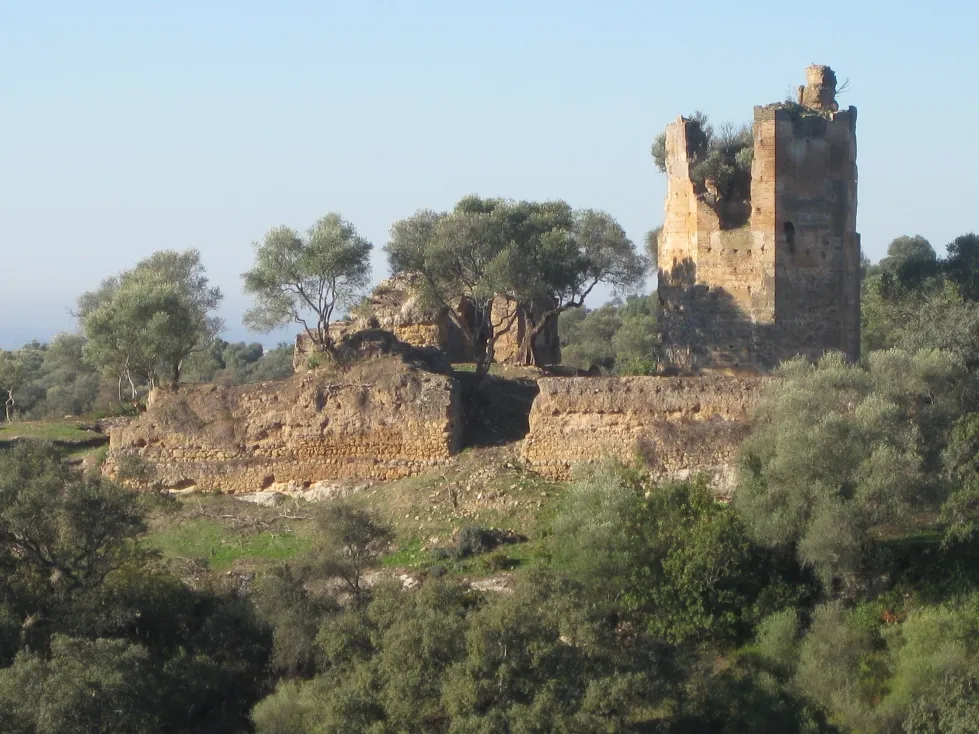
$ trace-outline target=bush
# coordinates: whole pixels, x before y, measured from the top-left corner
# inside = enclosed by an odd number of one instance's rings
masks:
[[[782,364],[760,403],[752,433],[741,448],[740,486],[734,500],[755,540],[770,547],[794,550],[802,563],[818,571],[828,591],[853,581],[858,573],[867,570],[874,542],[872,529],[935,503],[945,490],[940,481],[942,454],[953,424],[970,403],[974,387],[963,363],[952,354],[929,350],[909,353],[898,349],[872,353],[867,369],[845,363],[841,355],[829,354],[814,365],[800,358]]]
[[[469,525],[462,528],[459,532],[455,551],[455,555],[459,558],[465,558],[488,552],[498,545],[495,535],[490,531],[478,526]]]
[[[677,643],[709,638],[736,638],[744,635],[759,618],[809,595],[807,580],[792,563],[753,544],[735,511],[715,501],[705,483],[699,481],[667,484],[646,490],[637,473],[608,463],[575,484],[569,491],[553,523],[551,545],[554,565],[578,581],[593,600],[639,620],[652,635]]]

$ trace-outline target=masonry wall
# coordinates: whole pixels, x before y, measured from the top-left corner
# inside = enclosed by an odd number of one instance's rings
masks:
[[[667,127],[667,164],[668,186],[664,224],[659,240],[658,255],[661,338],[670,363],[685,370],[696,370],[706,366],[727,367],[770,364],[772,360],[772,341],[770,332],[775,319],[775,243],[773,230],[747,225],[727,229],[704,198],[706,191],[699,191],[691,179],[688,148],[692,122],[681,118]],[[764,197],[764,180],[752,176],[752,199]]]
[[[664,226],[659,238],[658,254],[661,337],[668,361],[677,368],[695,372],[706,367],[753,367],[768,369],[798,353],[815,359],[828,350],[841,350],[853,361],[859,357],[860,240],[856,230],[856,108],[840,111],[834,102],[835,78],[827,67],[810,67],[810,86],[802,88],[803,99],[828,101],[820,109],[786,103],[755,108],[750,193],[750,217],[742,227],[721,220],[710,203],[712,192],[692,180],[690,171],[696,124],[681,117],[667,128],[666,142],[668,187]]]
[[[755,111],[756,127],[765,132],[756,143],[756,153],[766,159],[774,149],[774,233],[777,239],[775,281],[775,310],[777,327],[775,357],[779,361],[800,353],[813,359],[829,350],[842,350],[852,361],[859,357],[860,238],[856,231],[857,183],[855,126],[856,108],[822,114],[799,114],[798,108],[758,107]]]
[[[182,387],[178,393],[155,392],[147,411],[129,425],[112,431],[106,471],[114,474],[125,457],[135,457],[151,471],[147,483],[170,487],[190,486],[234,492],[254,491],[278,482],[310,483],[324,479],[358,479],[389,480],[411,475],[446,461],[459,450],[462,426],[458,385],[452,378],[408,367],[395,358],[380,358],[362,363],[339,375],[316,370],[282,381],[235,387],[207,385]]]
[[[640,455],[655,475],[680,479],[698,471],[708,473],[718,493],[728,493],[732,487],[737,449],[749,430],[750,414],[768,377],[738,377],[713,375],[692,377],[546,378],[539,380],[540,392],[533,405],[530,420],[530,430],[522,445],[522,457],[531,469],[551,479],[568,480],[576,466],[592,464],[610,456],[629,463]]]

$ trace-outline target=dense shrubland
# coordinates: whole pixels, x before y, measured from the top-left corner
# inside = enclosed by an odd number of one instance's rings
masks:
[[[450,549],[431,548],[413,568],[417,589],[375,570],[411,541],[364,504],[328,503],[302,510],[311,525],[309,549],[288,562],[268,564],[251,577],[182,574],[146,540],[148,522],[173,511],[175,499],[125,491],[100,476],[69,469],[51,445],[25,441],[2,451],[0,466],[0,730],[14,732],[318,732],[322,731],[529,732],[967,732],[979,730],[979,418],[976,408],[979,329],[979,238],[969,234],[954,241],[943,259],[920,237],[897,239],[881,264],[867,266],[862,306],[866,356],[858,366],[829,354],[818,362],[787,361],[759,406],[755,430],[741,449],[738,490],[732,504],[717,503],[700,479],[657,485],[641,466],[600,465],[549,497],[520,554],[508,557],[490,530],[468,526]],[[94,368],[84,336],[65,336],[0,355],[0,385],[18,377],[16,409],[29,416],[89,410],[101,394],[116,399],[118,364]],[[560,315],[565,355],[578,366],[623,374],[655,361],[654,297],[635,297],[588,312],[569,308]],[[180,363],[180,379],[237,383],[287,373],[292,351],[212,340]],[[476,592],[463,576],[511,570],[512,593]],[[149,379],[131,372],[138,391]]]
[[[598,370],[602,372],[626,375],[653,374],[656,368],[659,342],[657,324],[658,297],[654,294],[647,296],[630,296],[623,301],[617,299],[591,311],[584,307],[568,310],[560,315],[559,330],[562,348],[562,362],[566,365],[585,370]]]

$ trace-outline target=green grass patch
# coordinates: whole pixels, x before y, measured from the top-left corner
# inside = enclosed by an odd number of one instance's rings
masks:
[[[308,550],[313,543],[310,537],[291,531],[268,531],[239,533],[217,521],[206,517],[190,520],[183,520],[148,535],[146,541],[149,546],[157,549],[167,558],[181,560],[204,560],[212,571],[226,570],[240,560],[257,564],[274,563],[291,560]]]
[[[402,546],[395,551],[385,556],[381,560],[382,566],[392,568],[421,568],[429,566],[434,558],[430,550],[423,548],[421,540],[415,539]]]
[[[4,442],[19,438],[33,438],[68,443],[81,443],[105,438],[99,434],[82,428],[82,424],[76,421],[24,421],[0,425],[0,442]]]

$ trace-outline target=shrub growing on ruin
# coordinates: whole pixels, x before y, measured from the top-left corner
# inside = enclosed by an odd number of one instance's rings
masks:
[[[690,158],[690,177],[698,194],[719,213],[723,224],[739,225],[746,221],[748,213],[744,205],[750,198],[751,170],[754,146],[752,126],[748,124],[737,126],[727,123],[714,130],[703,113],[695,112],[689,119],[693,124],[688,127],[688,148],[687,153]],[[654,138],[651,151],[655,164],[661,172],[666,173],[666,131]]]

